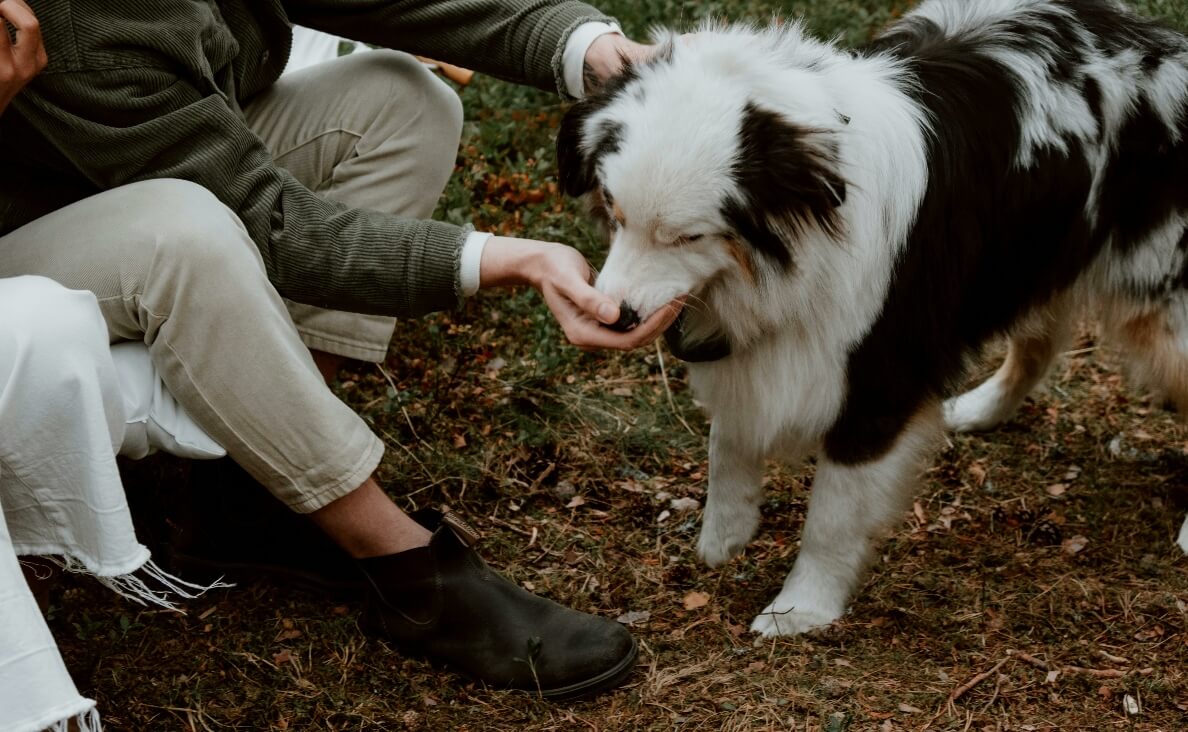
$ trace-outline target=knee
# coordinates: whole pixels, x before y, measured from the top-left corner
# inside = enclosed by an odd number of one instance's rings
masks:
[[[94,294],[88,291],[70,290],[50,279],[37,276],[22,276],[0,280],[0,311],[5,314],[0,330],[0,372],[9,372],[17,361],[26,363],[32,370],[46,376],[45,369],[87,364],[96,358],[106,358],[108,351],[108,333]]]
[[[463,120],[463,106],[460,98],[453,88],[411,55],[399,51],[377,50],[350,57],[350,74],[357,89],[378,103],[376,123],[387,127],[386,135],[414,135],[420,146],[430,158],[442,160],[452,169],[461,136]]]
[[[153,242],[153,262],[172,272],[205,273],[232,276],[244,266],[250,271],[262,268],[259,252],[238,215],[203,186],[183,180],[159,179],[126,186],[127,195],[136,199],[130,202],[139,217],[138,226],[146,229],[146,239]]]

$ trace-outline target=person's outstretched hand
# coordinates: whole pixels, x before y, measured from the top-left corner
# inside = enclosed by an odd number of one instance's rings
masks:
[[[33,12],[24,0],[0,0],[0,17],[5,22],[0,35],[0,114],[4,111],[19,91],[44,68],[48,60],[42,41],[39,24]],[[15,29],[15,43],[11,38],[7,25]]]
[[[619,304],[590,285],[593,273],[583,256],[576,249],[557,243],[495,236],[489,239],[483,249],[480,270],[480,288],[528,284],[541,292],[547,305],[571,343],[586,350],[599,349],[631,350],[650,343],[672,323],[680,312],[683,302],[677,300],[662,308],[630,331],[620,332],[604,326],[617,322],[620,314]]]

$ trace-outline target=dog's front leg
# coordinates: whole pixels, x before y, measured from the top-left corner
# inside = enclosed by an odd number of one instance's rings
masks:
[[[899,519],[909,503],[920,474],[941,427],[940,407],[932,406],[925,417],[918,416],[899,437],[891,449],[880,458],[864,464],[845,465],[822,458],[818,464],[802,538],[800,552],[781,592],[753,621],[752,630],[765,636],[792,635],[826,626],[842,615],[853,592],[858,588],[883,532]]]
[[[718,567],[739,554],[754,535],[760,519],[759,507],[762,499],[761,481],[763,464],[763,456],[724,426],[721,420],[714,420],[711,424],[709,443],[709,489],[698,546],[698,554],[709,567]]]

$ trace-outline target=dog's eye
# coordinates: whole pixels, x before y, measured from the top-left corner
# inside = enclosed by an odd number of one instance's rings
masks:
[[[703,234],[697,234],[693,235],[690,235],[684,238],[689,242],[697,241],[703,238]]]
[[[679,246],[688,244],[702,239],[704,235],[700,234],[681,236],[675,240],[674,244]]]

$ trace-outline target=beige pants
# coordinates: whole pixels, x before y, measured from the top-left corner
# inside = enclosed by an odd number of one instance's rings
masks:
[[[337,59],[287,75],[244,107],[248,123],[271,150],[276,161],[307,187],[338,203],[413,218],[429,218],[452,172],[461,134],[462,108],[457,94],[409,55],[392,51],[373,51]],[[344,313],[286,301],[303,341],[311,348],[365,361],[383,362],[395,323],[393,318]]]
[[[260,254],[237,217],[204,188],[182,181],[158,180],[132,184],[93,196],[44,217],[0,238],[0,278],[35,273],[96,294],[112,341],[144,340],[169,390],[196,421],[260,482],[296,511],[310,512],[355,489],[375,470],[384,448],[362,420],[326,388],[282,301],[265,276]],[[447,103],[443,86],[406,56],[376,52],[334,61],[289,79],[251,104],[253,122],[295,174],[330,196],[373,197],[385,207],[429,212],[452,168],[460,127],[457,99]],[[306,332],[320,333],[332,343],[355,344],[382,360],[391,326],[358,336],[358,316],[318,313],[311,321],[330,323]],[[392,99],[397,92],[406,95],[407,106]],[[402,123],[389,120],[402,109]],[[393,178],[389,164],[402,172]]]

